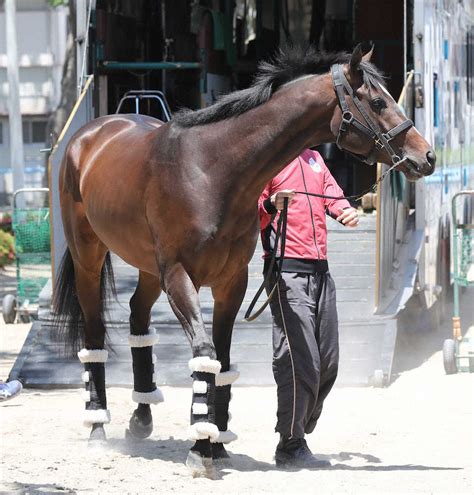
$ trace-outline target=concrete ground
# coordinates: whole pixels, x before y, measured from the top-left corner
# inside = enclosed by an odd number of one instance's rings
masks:
[[[133,408],[130,389],[112,388],[108,390],[109,407],[113,422],[107,426],[108,448],[100,452],[87,449],[88,431],[79,423],[83,404],[78,390],[24,390],[20,396],[0,405],[1,425],[1,472],[0,493],[44,494],[53,493],[146,494],[150,493],[263,494],[305,493],[330,494],[432,493],[441,494],[473,494],[473,427],[474,391],[472,374],[444,375],[441,350],[443,339],[451,333],[449,320],[439,330],[422,333],[402,332],[399,336],[394,383],[385,389],[361,388],[337,388],[329,395],[317,431],[308,437],[308,443],[314,452],[331,461],[333,467],[322,470],[281,471],[275,468],[272,459],[277,438],[273,430],[276,406],[276,391],[274,387],[234,387],[231,409],[233,417],[230,427],[240,436],[230,447],[232,466],[218,471],[218,480],[192,479],[184,465],[190,443],[186,438],[191,392],[184,388],[164,387],[165,403],[153,407],[155,430],[149,439],[135,443],[126,440],[124,433]],[[5,378],[29,326],[5,325],[0,323],[1,347],[1,377]],[[473,292],[464,295],[463,328],[474,324]]]

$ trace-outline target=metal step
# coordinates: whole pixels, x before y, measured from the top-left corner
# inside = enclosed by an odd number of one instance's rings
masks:
[[[393,345],[396,334],[396,322],[379,320],[369,323],[362,321],[340,323],[340,364],[337,386],[357,385],[369,385],[373,383],[375,369],[380,369],[389,379],[392,363],[390,349]],[[67,357],[62,354],[62,345],[54,341],[48,325],[37,321],[33,325],[28,338],[12,371],[11,378],[21,379],[26,387],[83,387],[81,376],[83,367],[75,356]],[[270,327],[237,325],[234,330],[231,357],[232,363],[238,366],[241,376],[236,385],[274,385],[271,366],[272,352]],[[187,363],[192,354],[183,330],[178,324],[157,328],[160,340],[153,350],[157,356],[156,371],[159,385],[191,385],[190,374]],[[128,326],[108,326],[108,332],[113,346],[106,368],[106,380],[108,386],[133,386],[130,352],[127,341],[128,333]]]
[[[368,250],[360,249],[356,251],[347,252],[347,245],[345,252],[335,252],[329,251],[328,254],[329,264],[331,268],[337,265],[338,266],[340,265],[345,266],[355,264],[370,264],[375,266],[375,252],[368,252]],[[358,249],[359,247],[358,243],[357,245]]]
[[[375,276],[375,265],[371,264],[359,264],[345,265],[331,264],[330,269],[331,275],[336,279],[340,276],[348,277],[357,276]]]

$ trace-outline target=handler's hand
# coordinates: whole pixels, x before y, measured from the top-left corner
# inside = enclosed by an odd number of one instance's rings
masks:
[[[339,208],[340,215],[335,219],[347,227],[357,227],[359,223],[359,215],[357,209],[350,207],[345,209]]]
[[[289,205],[294,198],[295,194],[295,190],[281,190],[271,196],[270,200],[273,205],[279,210],[282,210],[284,206],[284,198],[288,198],[288,203]]]

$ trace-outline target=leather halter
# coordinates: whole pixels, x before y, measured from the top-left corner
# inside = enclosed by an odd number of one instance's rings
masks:
[[[364,108],[361,102],[344,75],[343,66],[339,64],[331,66],[331,71],[333,83],[342,113],[342,119],[336,140],[337,146],[342,150],[354,156],[360,160],[371,165],[376,162],[375,155],[378,151],[384,149],[389,155],[394,167],[408,159],[404,157],[397,154],[389,142],[403,132],[414,126],[413,122],[409,119],[407,119],[384,134],[379,126],[370,117]],[[367,157],[345,150],[340,143],[345,133],[351,126],[364,134],[374,141],[374,147]],[[350,110],[345,98],[345,93],[347,93],[365,121],[366,125],[358,120]]]

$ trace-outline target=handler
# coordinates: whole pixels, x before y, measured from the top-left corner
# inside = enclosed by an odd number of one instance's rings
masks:
[[[281,278],[270,304],[273,320],[273,372],[277,387],[278,403],[276,431],[280,434],[280,440],[276,449],[275,458],[277,466],[322,467],[330,464],[313,456],[303,436],[313,431],[321,414],[323,403],[334,384],[337,375],[339,354],[338,339],[338,326],[335,284],[328,271],[326,212],[347,227],[357,227],[359,220],[357,210],[351,207],[347,200],[318,198],[294,192],[306,192],[338,197],[345,195],[332,176],[319,153],[311,150],[306,150],[294,160],[266,186],[259,200],[259,209],[261,228],[261,238],[265,254],[265,274],[274,246],[278,210],[283,209],[284,198],[288,198],[289,204],[287,222],[286,243]],[[274,285],[277,276],[275,271],[267,288],[267,294]]]

